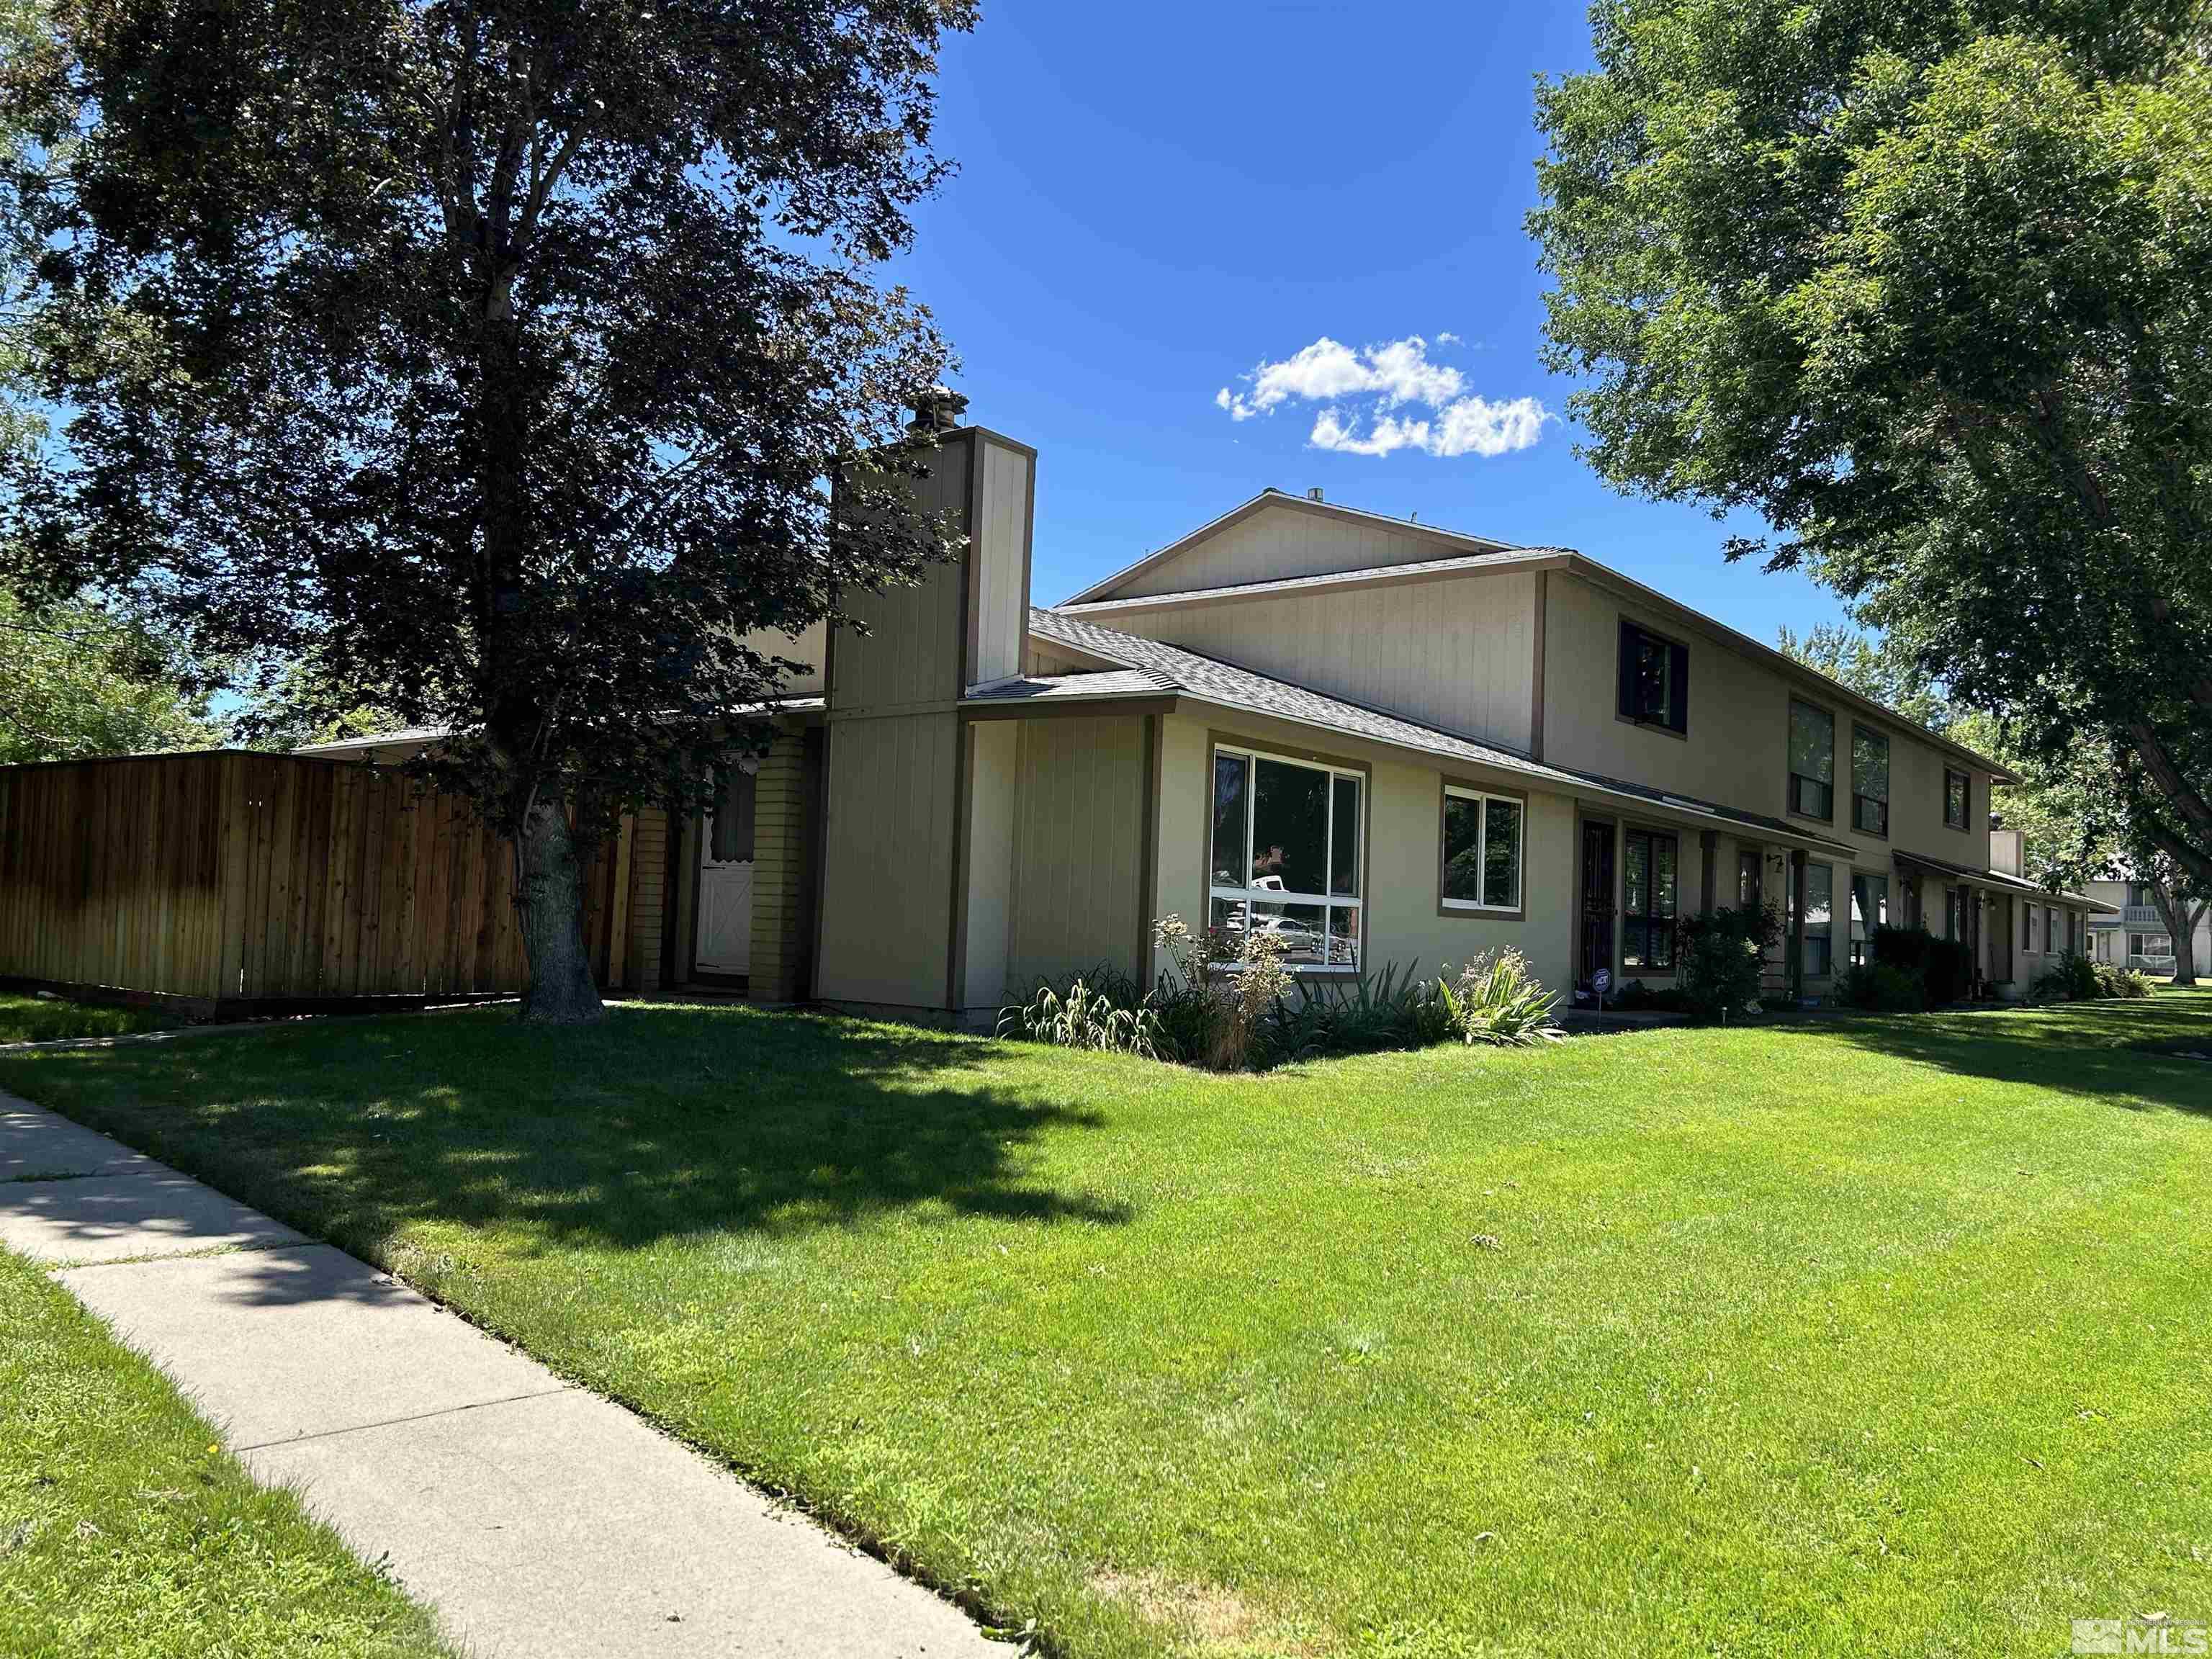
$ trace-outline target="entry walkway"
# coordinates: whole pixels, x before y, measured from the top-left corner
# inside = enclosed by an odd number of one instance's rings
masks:
[[[479,1659],[720,1656],[881,1656],[883,1659],[1011,1659],[1016,1650],[988,1641],[958,1609],[785,1510],[617,1405],[580,1389],[387,1277],[119,1144],[0,1093],[0,1244],[56,1267],[56,1278],[181,1386],[260,1481],[293,1485],[365,1560],[386,1559],[400,1583],[437,1612],[455,1644]]]

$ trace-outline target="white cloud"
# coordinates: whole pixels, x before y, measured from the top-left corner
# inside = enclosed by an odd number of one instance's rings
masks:
[[[1220,387],[1213,401],[1237,422],[1273,412],[1286,403],[1322,404],[1309,440],[1316,449],[1382,457],[1408,447],[1447,459],[1471,453],[1492,457],[1536,443],[1550,415],[1537,399],[1525,397],[1499,403],[1467,392],[1461,370],[1430,359],[1428,342],[1419,335],[1354,349],[1325,336],[1283,361],[1262,362],[1246,377],[1247,392]],[[1420,418],[1395,412],[1418,404],[1431,413]],[[1438,342],[1457,343],[1458,336],[1444,333]]]

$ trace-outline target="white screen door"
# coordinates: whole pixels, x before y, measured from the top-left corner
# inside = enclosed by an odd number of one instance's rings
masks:
[[[720,793],[701,841],[696,967],[702,971],[744,975],[750,971],[750,942],[755,850],[756,763],[748,761],[731,767],[724,775]]]

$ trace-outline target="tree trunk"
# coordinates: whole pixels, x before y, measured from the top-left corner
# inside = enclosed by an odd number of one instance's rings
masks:
[[[2165,879],[2154,878],[2145,884],[2153,903],[2166,927],[2175,959],[2174,983],[2194,985],[2193,941],[2191,936],[2194,924],[2188,904]]]
[[[2172,982],[2178,986],[2194,986],[2197,982],[2194,957],[2194,936],[2204,914],[2204,908],[2183,902],[2177,905],[2183,930],[2173,935],[2175,963]]]
[[[530,981],[524,1002],[524,1019],[534,1024],[576,1024],[596,1023],[605,1012],[592,977],[583,933],[581,878],[576,842],[562,803],[539,796],[528,810],[518,845],[520,872],[519,905]]]

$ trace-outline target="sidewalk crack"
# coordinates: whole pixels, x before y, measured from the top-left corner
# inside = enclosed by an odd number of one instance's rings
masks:
[[[571,1385],[556,1381],[554,1386],[494,1400],[471,1402],[380,1420],[232,1448],[234,1454],[284,1448],[394,1425],[412,1423],[574,1391]]]

